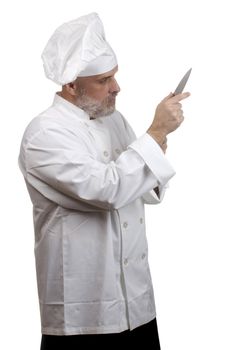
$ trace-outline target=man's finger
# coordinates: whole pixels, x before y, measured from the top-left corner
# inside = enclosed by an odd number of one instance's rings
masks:
[[[166,96],[161,102],[168,100],[175,95],[171,92],[170,91],[169,95]]]
[[[190,96],[191,94],[188,92],[184,92],[186,93],[181,93],[176,95],[172,94],[174,95],[169,99],[172,100],[174,102],[178,102]]]

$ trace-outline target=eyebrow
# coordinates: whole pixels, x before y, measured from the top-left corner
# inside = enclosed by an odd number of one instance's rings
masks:
[[[114,76],[114,73],[113,75],[105,76],[99,78],[96,80],[102,80],[112,78],[110,77]]]

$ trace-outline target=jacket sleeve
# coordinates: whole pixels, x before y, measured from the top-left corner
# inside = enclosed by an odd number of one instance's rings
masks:
[[[52,127],[40,131],[23,145],[22,145],[19,163],[27,183],[42,195],[64,207],[70,208],[70,202],[81,202],[94,209],[108,210],[123,207],[157,186],[164,186],[174,174],[174,171],[164,156],[160,148],[154,140],[147,134],[131,143],[126,150],[119,156],[117,160],[106,163],[96,160],[96,156],[93,155],[88,148],[88,144],[83,136],[78,137],[69,130]]]
[[[167,182],[167,184],[158,186],[159,190],[159,198],[158,196],[154,190],[155,189],[152,189],[148,192],[144,193],[142,196],[142,198],[145,204],[157,204],[161,203],[164,197],[166,189],[170,186],[169,185]],[[131,144],[137,138],[132,128],[128,122],[124,117],[122,114],[121,116],[123,120],[127,138],[128,142],[128,144]]]

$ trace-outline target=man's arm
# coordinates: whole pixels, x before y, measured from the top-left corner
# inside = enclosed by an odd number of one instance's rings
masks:
[[[85,140],[82,140],[82,135],[77,136],[67,130],[54,127],[45,129],[38,133],[23,148],[20,157],[20,165],[25,178],[29,185],[47,198],[61,205],[67,205],[67,197],[102,210],[117,209],[126,205],[138,198],[142,197],[144,193],[159,185],[163,186],[174,175],[174,171],[164,156],[160,148],[147,133],[130,144],[127,150],[121,153],[117,160],[106,164],[99,161],[94,158],[85,144]]]

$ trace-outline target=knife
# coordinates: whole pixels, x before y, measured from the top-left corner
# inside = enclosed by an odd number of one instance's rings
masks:
[[[188,80],[192,70],[192,68],[190,68],[185,74],[179,83],[175,90],[173,94],[174,96],[178,94],[182,93],[183,90]]]

